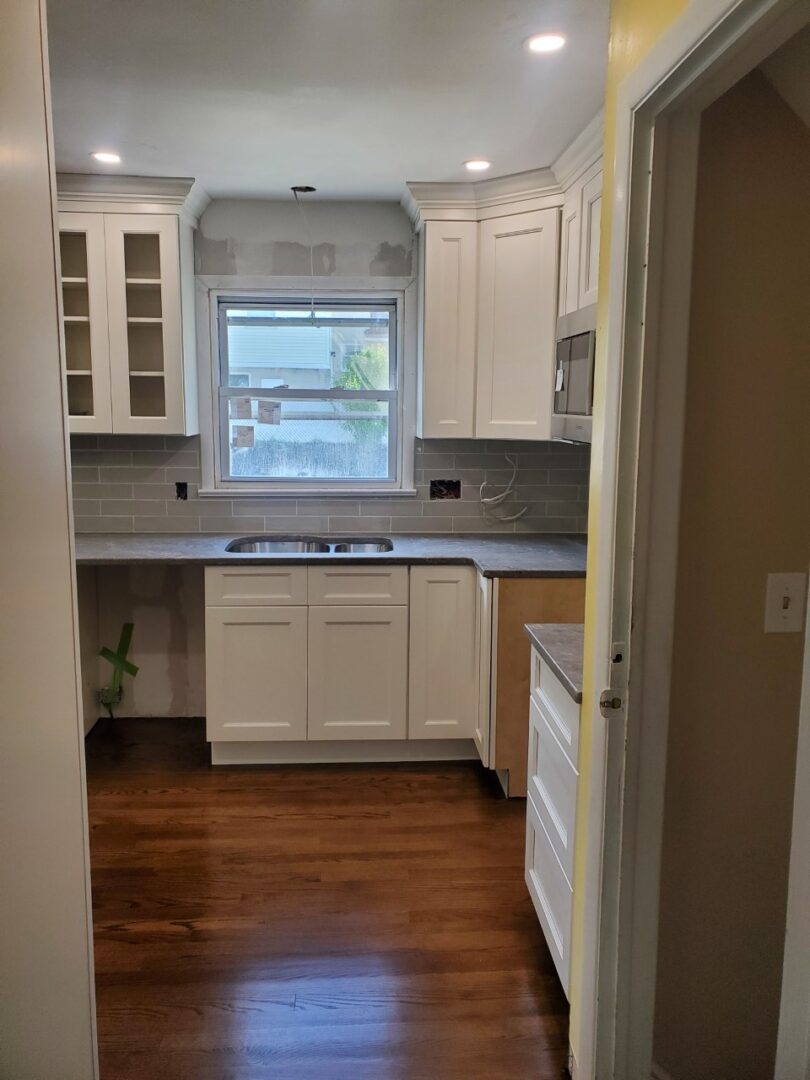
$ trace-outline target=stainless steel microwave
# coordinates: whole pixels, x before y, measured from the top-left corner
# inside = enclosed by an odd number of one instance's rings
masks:
[[[593,305],[558,320],[552,415],[552,439],[559,441],[590,443],[592,435],[592,411],[595,338],[596,306]]]

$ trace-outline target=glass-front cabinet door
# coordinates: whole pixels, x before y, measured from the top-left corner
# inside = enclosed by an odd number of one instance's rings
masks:
[[[63,309],[64,357],[70,430],[77,433],[110,433],[112,428],[109,347],[107,319],[107,293],[104,218],[99,214],[64,212],[59,216],[59,236],[61,260],[61,284]]]
[[[117,433],[176,433],[184,430],[183,369],[178,222],[176,216],[104,214],[106,246],[110,362],[113,430]]]

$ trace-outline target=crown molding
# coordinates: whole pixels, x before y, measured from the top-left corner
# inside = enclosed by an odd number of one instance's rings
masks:
[[[604,144],[604,110],[600,111],[558,157],[552,164],[551,171],[560,187],[565,191],[588,168],[595,164],[603,154]]]
[[[553,205],[561,202],[562,190],[550,168],[541,168],[520,173],[476,181],[447,183],[441,182],[408,182],[401,204],[417,230],[425,220],[445,219],[478,221],[504,213],[532,209],[537,205]]]
[[[191,177],[153,177],[75,173],[58,173],[57,178],[57,196],[60,209],[98,211],[113,207],[120,212],[132,212],[175,213],[188,219],[196,226],[200,216],[211,200],[207,192]]]

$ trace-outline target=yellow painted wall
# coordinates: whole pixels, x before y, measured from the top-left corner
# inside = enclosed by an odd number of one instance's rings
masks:
[[[604,191],[601,224],[600,285],[594,399],[594,438],[591,463],[588,539],[588,582],[585,622],[585,674],[580,742],[580,801],[578,813],[576,881],[583,881],[587,848],[587,793],[590,787],[592,736],[590,721],[595,698],[603,687],[594,685],[590,678],[595,618],[596,554],[600,542],[599,522],[603,472],[601,441],[605,387],[605,334],[609,289],[610,240],[612,224],[613,163],[616,128],[616,100],[619,87],[628,74],[636,68],[656,42],[689,5],[689,0],[612,0],[605,110]],[[582,940],[584,917],[584,901],[581,887],[574,905],[573,928],[571,994],[571,1045],[577,1061],[581,1061]]]

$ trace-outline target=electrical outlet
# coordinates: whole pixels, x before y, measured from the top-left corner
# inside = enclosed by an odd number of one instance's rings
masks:
[[[765,615],[765,633],[800,633],[804,625],[807,578],[806,573],[772,573],[767,576]]]
[[[430,500],[461,499],[461,481],[454,479],[439,479],[430,481],[430,491],[429,496]]]

